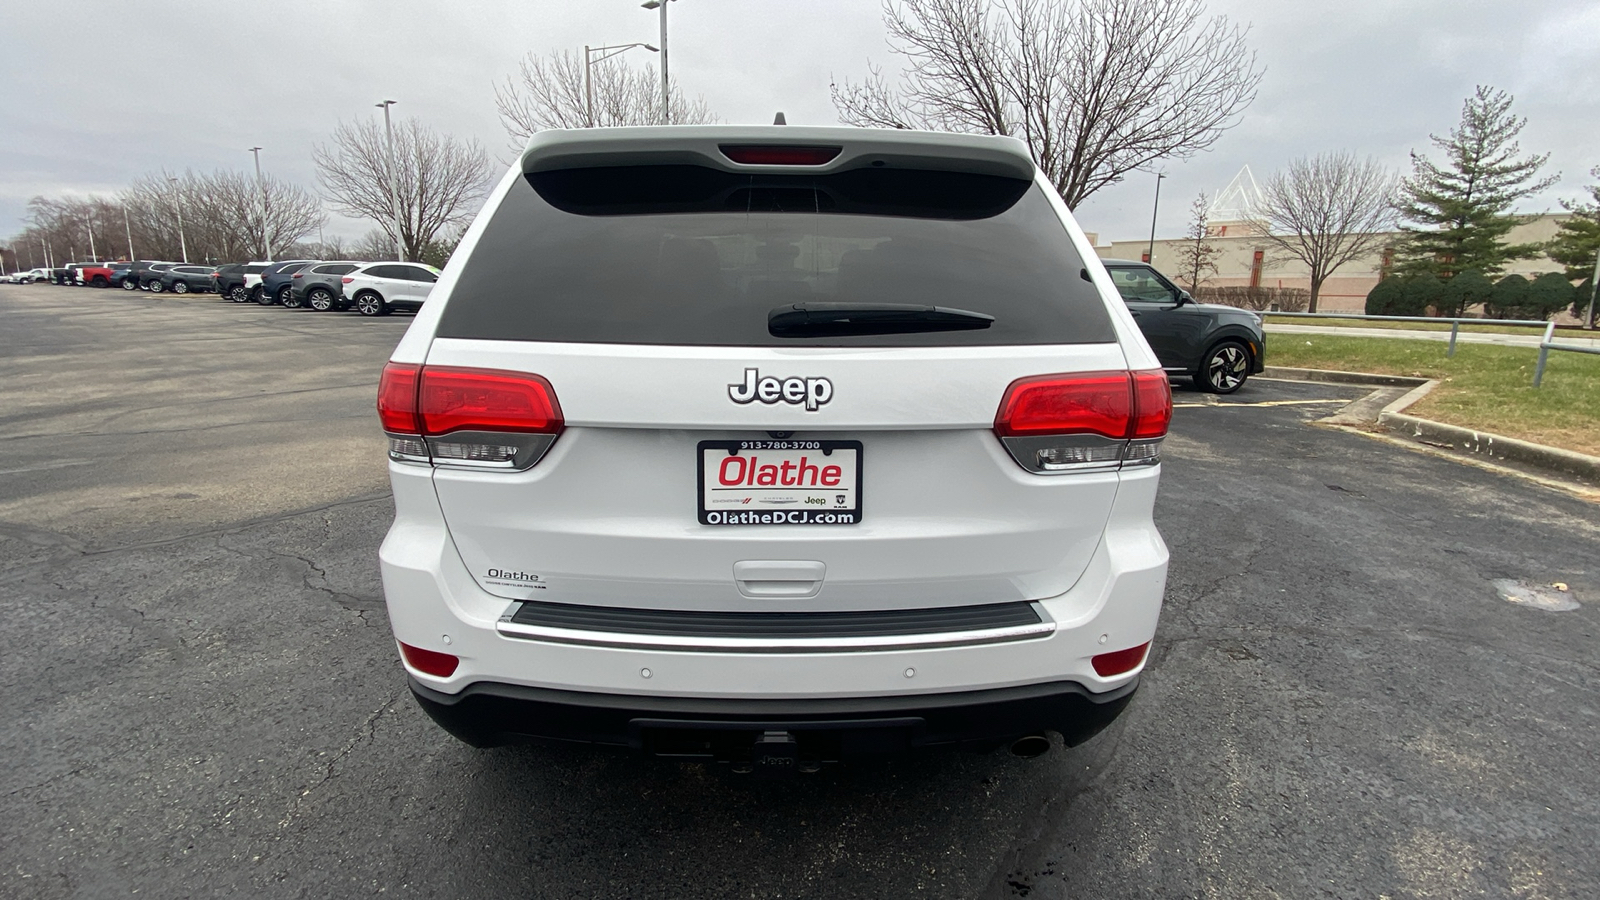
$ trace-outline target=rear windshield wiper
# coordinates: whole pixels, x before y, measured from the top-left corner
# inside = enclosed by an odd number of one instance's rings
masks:
[[[780,307],[768,312],[769,333],[775,337],[790,338],[935,332],[986,329],[995,321],[993,316],[967,310],[912,304],[868,304],[813,302]]]

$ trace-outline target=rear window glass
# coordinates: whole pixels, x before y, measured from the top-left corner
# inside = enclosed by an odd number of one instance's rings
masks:
[[[1029,181],[964,173],[861,169],[830,175],[749,175],[693,166],[638,166],[563,170],[533,174],[513,184],[467,261],[439,323],[440,337],[565,342],[737,346],[909,346],[1098,343],[1115,340],[1108,313],[1045,195]],[[920,305],[962,310],[994,318],[988,327],[946,331],[777,337],[769,331],[769,316],[799,304]]]

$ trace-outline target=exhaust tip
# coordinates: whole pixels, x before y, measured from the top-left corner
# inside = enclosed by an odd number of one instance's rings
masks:
[[[1050,740],[1044,735],[1035,734],[1022,737],[1013,742],[1010,747],[1010,752],[1017,757],[1027,759],[1036,758],[1048,752],[1051,747]]]

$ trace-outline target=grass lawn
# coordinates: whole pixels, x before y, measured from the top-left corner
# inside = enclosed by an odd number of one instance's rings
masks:
[[[1461,343],[1454,358],[1447,358],[1445,342],[1282,333],[1268,338],[1267,360],[1270,365],[1377,373],[1440,379],[1440,386],[1407,412],[1426,418],[1600,456],[1600,356],[1552,351],[1541,388],[1531,387],[1538,354],[1537,349]]]
[[[1267,313],[1264,321],[1273,324],[1287,324],[1307,326],[1330,326],[1374,328],[1392,330],[1451,331],[1451,325],[1447,322],[1402,322],[1355,319],[1284,317]],[[1492,320],[1487,320],[1482,324],[1465,322],[1461,327],[1461,332],[1471,332],[1543,335],[1543,326],[1519,326],[1494,324]],[[1562,330],[1557,328],[1557,341]],[[1591,333],[1584,332],[1585,337]]]

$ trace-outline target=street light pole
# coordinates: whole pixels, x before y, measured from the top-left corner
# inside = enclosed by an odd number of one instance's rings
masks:
[[[404,253],[402,244],[400,207],[398,196],[398,171],[395,158],[394,140],[389,108],[398,101],[386,100],[374,105],[382,108],[384,112],[388,146],[389,177],[392,208],[394,216],[395,238],[397,260],[404,261]]]
[[[1156,219],[1159,207],[1159,194],[1161,183],[1165,176],[1165,173],[1158,173],[1158,177],[1155,194],[1152,216],[1152,222],[1149,245],[1146,262],[1153,266],[1154,264],[1154,246],[1156,227]]]
[[[123,206],[125,229],[128,244],[129,262],[136,260],[131,235],[131,227],[127,205],[124,201]]]
[[[586,127],[595,127],[591,70],[593,62],[602,62],[635,47],[642,47],[652,52],[659,52],[658,48],[644,42],[636,42],[628,44],[594,47],[584,46],[584,74]],[[603,54],[596,58],[592,55],[596,53]]]
[[[1585,318],[1585,327],[1589,330],[1594,330],[1596,325],[1595,318],[1596,293],[1600,288],[1600,251],[1597,251],[1596,261],[1594,273],[1591,279],[1591,295]]]
[[[186,265],[189,262],[187,254],[186,241],[182,217],[182,194],[181,189],[175,188],[176,194],[176,202],[177,218],[180,235],[180,245],[183,261]],[[179,179],[175,177],[169,177],[169,183],[175,185],[178,183]]]
[[[671,124],[670,101],[670,86],[668,66],[668,43],[667,4],[670,0],[648,0],[640,6],[646,9],[660,9],[661,92],[662,103],[661,116],[662,124]]]
[[[259,160],[259,152],[262,148],[258,146],[250,148],[254,158],[261,209],[261,234],[263,242],[263,261],[268,262],[272,261],[267,219],[268,215],[267,196]]]
[[[86,229],[88,233],[91,250],[90,256],[92,261],[98,262],[99,260],[96,249],[93,230],[93,219],[91,213],[90,218],[86,220]]]

